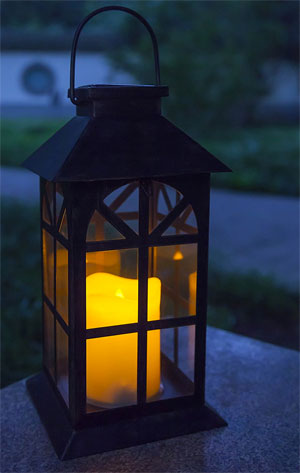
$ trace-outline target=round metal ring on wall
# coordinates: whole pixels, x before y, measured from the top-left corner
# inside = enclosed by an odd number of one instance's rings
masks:
[[[52,70],[47,66],[41,63],[34,63],[29,66],[23,71],[22,78],[22,84],[26,91],[32,94],[38,95],[49,94],[53,91],[55,82],[55,78]]]

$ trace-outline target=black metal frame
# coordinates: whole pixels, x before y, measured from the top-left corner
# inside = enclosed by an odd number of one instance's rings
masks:
[[[131,180],[90,183],[63,184],[64,202],[62,207],[66,207],[68,226],[68,240],[59,233],[56,226],[56,217],[54,212],[54,227],[43,221],[41,227],[53,236],[56,249],[56,239],[69,251],[69,324],[67,325],[56,309],[56,299],[53,305],[44,293],[42,298],[53,314],[54,324],[59,323],[68,336],[69,346],[69,406],[67,406],[60,392],[53,379],[45,365],[44,369],[48,381],[43,383],[49,385],[55,394],[73,433],[98,426],[102,426],[108,422],[114,423],[120,420],[131,422],[145,416],[165,416],[171,412],[181,418],[183,410],[191,410],[195,413],[202,409],[208,414],[205,404],[205,353],[206,331],[206,305],[209,213],[209,190],[210,174],[205,174],[195,177],[191,175],[188,179],[178,177],[163,179],[161,182],[175,188],[184,196],[171,212],[172,220],[168,215],[149,233],[149,208],[150,180],[140,180],[139,189],[139,231],[138,235],[126,225],[119,229],[126,234],[126,240],[114,240],[95,243],[86,241],[86,233],[89,221],[95,208],[100,208],[115,225],[119,218],[109,212],[103,201],[108,194],[125,184],[130,185]],[[138,323],[120,325],[90,329],[86,329],[85,305],[86,252],[121,248],[138,248],[139,300]],[[86,400],[86,339],[134,332],[138,334],[138,362],[137,405],[95,411],[87,407]],[[151,321],[147,321],[147,300],[148,258],[149,248],[156,246],[178,245],[182,243],[198,243],[196,315]],[[146,401],[147,334],[149,330],[181,327],[195,325],[195,346],[194,391],[192,395],[184,395],[169,399]],[[198,234],[161,236],[164,230],[190,203],[196,215]],[[185,383],[192,382],[166,358],[161,360],[173,379]],[[227,425],[215,412],[208,423],[209,428]],[[177,429],[173,428],[159,438],[177,435],[183,430],[187,433],[191,431],[187,424]],[[67,458],[71,451],[61,453],[65,441],[56,439],[53,445],[60,444],[56,449],[61,458]],[[41,218],[46,182],[41,179]],[[127,441],[116,438],[111,448],[119,448]],[[155,440],[158,436],[150,429],[147,441]],[[36,398],[33,381],[29,386],[32,397]],[[85,446],[79,455],[90,454],[90,449]],[[43,408],[39,408],[43,422],[48,422],[44,415]],[[54,267],[54,281],[56,281],[56,257]],[[97,451],[104,451],[100,441]],[[61,435],[55,426],[56,435]],[[53,191],[55,212],[55,193]]]

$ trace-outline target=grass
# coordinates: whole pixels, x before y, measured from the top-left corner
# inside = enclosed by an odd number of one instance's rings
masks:
[[[41,310],[39,212],[37,208],[28,207],[12,201],[2,202],[2,341],[1,345],[2,357],[2,387],[27,376],[39,370],[41,365]],[[210,270],[209,285],[209,299],[208,320],[211,325],[261,339],[273,343],[297,349],[298,345],[298,296],[275,284],[272,280],[257,274],[243,275],[236,273],[225,274],[213,266]]]
[[[209,297],[208,320],[209,324],[224,329],[288,348],[299,349],[299,298],[297,293],[293,292],[273,281],[271,277],[264,276],[256,272],[251,272],[247,274],[242,274],[235,272],[224,272],[215,267],[211,267],[209,277]]]
[[[37,208],[29,208],[13,202],[6,203],[2,202],[1,208],[2,212],[2,240],[1,269],[2,287],[1,310],[2,329],[1,333],[2,385],[9,384],[34,372],[40,368],[41,358],[41,304],[40,295],[41,291],[40,278],[40,247],[39,224],[39,212]]]
[[[213,175],[212,184],[215,187],[247,191],[258,191],[264,193],[271,193],[292,196],[297,196],[299,191],[299,132],[297,127],[288,126],[274,127],[263,126],[259,128],[232,129],[225,132],[218,132],[212,137],[202,139],[203,145],[231,168],[235,172],[229,173],[221,173]]]
[[[203,134],[195,137],[200,143],[230,167],[235,172],[231,173],[214,174],[212,182],[215,187],[247,191],[254,191],[292,196],[297,196],[299,188],[298,180],[299,172],[299,141],[298,128],[294,126],[262,126],[258,128],[238,128],[234,129],[210,131],[209,135]],[[62,120],[37,121],[32,119],[28,121],[20,120],[11,121],[7,120],[2,123],[1,157],[2,165],[13,166],[19,166],[21,162],[66,122]]]
[[[8,166],[20,166],[23,161],[34,151],[48,139],[61,127],[65,124],[66,120],[53,120],[38,121],[33,119],[27,120],[20,119],[16,120],[2,120],[1,129],[1,164]]]

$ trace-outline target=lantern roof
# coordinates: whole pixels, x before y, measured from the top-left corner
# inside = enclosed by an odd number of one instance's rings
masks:
[[[47,180],[56,182],[77,181],[92,181],[112,179],[153,178],[203,173],[222,172],[228,172],[230,169],[195,141],[168,120],[159,114],[153,114],[142,116],[109,116],[105,114],[96,117],[90,116],[76,116],[58,131],[23,163],[23,166]]]

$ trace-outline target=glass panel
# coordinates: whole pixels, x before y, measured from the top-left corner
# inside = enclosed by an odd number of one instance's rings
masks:
[[[50,214],[51,222],[55,221],[54,220],[53,216],[54,214],[54,184],[50,182],[47,182],[45,185],[45,192],[47,196],[49,205]]]
[[[153,297],[149,290],[148,297],[148,320],[156,320],[160,318],[167,318],[180,317],[190,315],[195,315],[196,275],[190,277],[191,273],[196,273],[197,265],[197,244],[187,244],[183,245],[178,245],[157,247],[149,248],[149,276],[153,276],[159,279],[161,283],[161,298],[160,315],[152,311]]]
[[[149,228],[150,232],[164,219],[182,198],[182,194],[175,189],[165,184],[154,181],[152,184],[152,192],[149,201],[150,208],[149,209]]]
[[[43,200],[43,206],[42,210],[43,216],[43,220],[49,224],[50,225],[51,225],[50,208],[49,203],[47,199],[46,195],[44,195]]]
[[[128,334],[92,339],[88,339],[86,343],[87,347],[87,402],[91,405],[100,408],[109,408],[135,404],[137,401],[137,342],[138,338],[137,333],[132,333]]]
[[[189,313],[192,315],[196,315],[196,293],[197,275],[196,271],[189,274]]]
[[[110,250],[112,251],[86,252],[86,276],[90,276],[88,275],[99,272],[103,272],[118,275],[120,275],[121,265],[121,251],[117,250]]]
[[[43,229],[43,276],[44,288],[43,286],[44,293],[48,298],[54,305],[54,241],[52,236],[47,232]]]
[[[57,241],[56,244],[56,299],[56,308],[59,313],[67,324],[68,322],[68,250]]]
[[[110,207],[124,222],[138,234],[139,200],[139,184],[136,180],[135,182],[125,185],[117,189],[110,194],[104,199],[104,203]]]
[[[61,223],[59,227],[59,231],[67,240],[68,238],[68,230],[67,215],[66,210],[65,208],[63,215],[63,219],[62,217]]]
[[[161,365],[160,342],[160,330],[154,330],[148,332],[147,337],[147,400],[154,400],[159,399],[163,389],[161,382]]]
[[[86,254],[86,291],[87,299],[86,303],[87,325],[87,329],[92,328],[137,322],[138,312],[138,291],[137,268],[137,249],[130,249],[128,250],[116,250],[100,252],[92,252]]]
[[[44,363],[54,380],[55,375],[54,372],[54,349],[55,351],[54,344],[54,316],[48,307],[44,302]]]
[[[167,213],[169,213],[175,206],[180,200],[182,198],[182,194],[179,191],[172,187],[162,183],[156,182],[152,183],[159,188],[158,205],[158,211],[164,213],[167,209]]]
[[[195,215],[192,209],[192,205],[189,205],[172,223],[165,231],[163,235],[189,234],[193,234],[197,233],[197,225]]]
[[[67,405],[69,404],[69,380],[68,357],[68,337],[58,321],[56,321],[56,356],[57,378],[57,386],[63,397]]]
[[[97,210],[95,210],[90,221],[88,226],[86,240],[89,241],[98,241],[120,239],[124,239],[125,237],[110,223],[102,216],[100,214]]]
[[[56,224],[58,221],[59,217],[61,209],[62,209],[63,201],[64,200],[62,188],[60,184],[56,184]]]
[[[189,395],[192,395],[194,391],[194,371],[195,331],[194,326],[185,326],[182,327],[148,331],[147,364],[147,400],[151,401],[159,399],[165,399]],[[158,364],[160,368],[160,382],[157,381]],[[160,337],[160,346],[159,343],[159,335]]]

